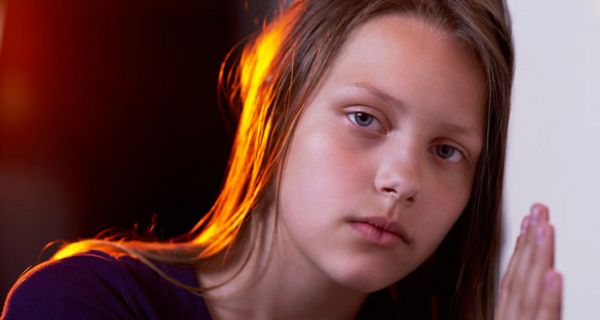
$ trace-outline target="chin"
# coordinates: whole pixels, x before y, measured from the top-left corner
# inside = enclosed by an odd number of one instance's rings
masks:
[[[374,264],[366,264],[361,266],[349,267],[349,265],[344,266],[343,270],[339,270],[336,275],[332,277],[334,281],[343,286],[362,293],[371,293],[385,288],[395,283],[410,273],[411,270],[404,272],[400,272],[403,267],[399,266],[393,270],[388,269],[390,268],[377,268],[372,265]]]
[[[383,289],[393,284],[400,279],[382,279],[377,277],[373,277],[373,275],[367,275],[360,277],[352,277],[343,280],[343,285],[355,291],[367,294]]]

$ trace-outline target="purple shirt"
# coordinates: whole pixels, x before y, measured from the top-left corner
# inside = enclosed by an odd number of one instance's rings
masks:
[[[140,261],[128,256],[114,257],[106,253],[94,250],[56,261],[47,262],[37,266],[22,276],[9,293],[1,319],[186,319],[212,319],[202,298],[169,282]],[[177,266],[156,262],[157,266],[167,274],[189,286],[199,287],[194,268]]]

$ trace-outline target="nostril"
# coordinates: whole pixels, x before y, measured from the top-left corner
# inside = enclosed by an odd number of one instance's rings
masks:
[[[391,188],[383,188],[383,191],[386,193],[395,193],[393,194],[397,193],[395,189]]]
[[[386,194],[395,198],[398,200],[407,204],[411,204],[415,203],[416,199],[416,194],[417,193],[413,192],[400,193],[397,189],[388,187],[383,187],[385,188],[381,188],[381,190],[382,194]]]
[[[421,185],[421,177],[417,171],[418,170],[405,171],[396,170],[392,171],[390,166],[384,166],[382,170],[378,172],[375,177],[373,185],[374,189],[378,194],[387,198],[395,199],[393,201],[401,202],[407,205],[416,203],[419,197]]]

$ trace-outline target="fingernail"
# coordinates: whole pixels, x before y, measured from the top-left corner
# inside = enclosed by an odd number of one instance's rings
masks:
[[[525,234],[527,232],[530,222],[530,216],[526,216],[523,220],[521,226],[521,234]]]
[[[538,225],[541,219],[541,208],[538,206],[534,206],[532,212],[532,221],[533,225]]]
[[[542,225],[541,225],[537,227],[536,232],[536,242],[541,245],[545,244],[546,240],[546,227]]]

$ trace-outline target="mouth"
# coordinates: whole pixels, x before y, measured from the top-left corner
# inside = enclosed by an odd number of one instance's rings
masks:
[[[385,217],[381,216],[373,216],[373,217],[350,219],[349,221],[353,229],[366,241],[381,247],[393,247],[401,245],[408,245],[412,242],[400,224]]]

